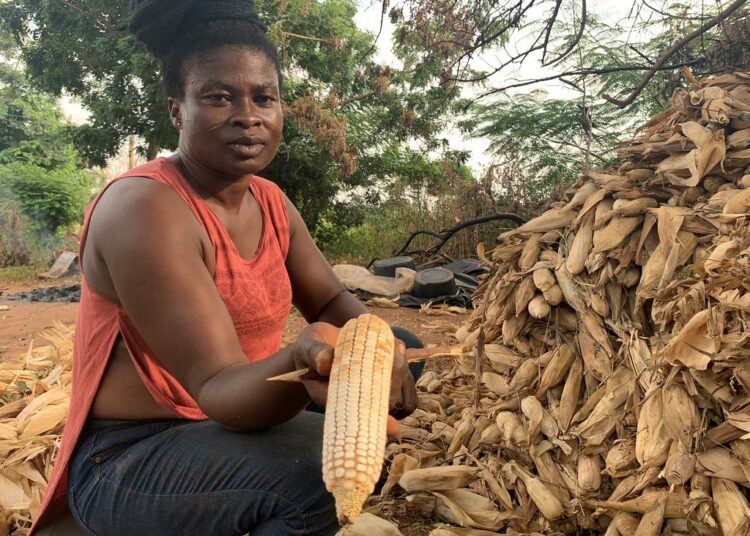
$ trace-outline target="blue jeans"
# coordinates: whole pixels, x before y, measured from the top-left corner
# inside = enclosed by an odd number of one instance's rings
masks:
[[[76,448],[69,469],[69,506],[78,524],[90,534],[105,536],[225,536],[252,533],[252,536],[333,535],[338,529],[333,498],[325,489],[321,475],[323,415],[305,410],[292,420],[268,429],[239,433],[230,431],[212,421],[190,421],[181,419],[124,421],[94,420],[89,422]],[[393,332],[410,347],[422,346],[417,337],[395,327]]]

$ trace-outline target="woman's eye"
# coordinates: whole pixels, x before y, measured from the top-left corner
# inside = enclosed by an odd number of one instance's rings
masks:
[[[230,102],[231,100],[230,96],[225,94],[215,94],[213,95],[209,95],[208,98],[211,102],[219,103]]]

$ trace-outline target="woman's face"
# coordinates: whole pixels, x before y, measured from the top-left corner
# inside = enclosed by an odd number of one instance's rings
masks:
[[[231,178],[257,173],[268,165],[278,150],[282,132],[283,120],[280,98],[279,78],[275,65],[265,54],[249,47],[239,45],[223,47],[189,58],[184,65],[184,94],[182,98],[169,98],[169,105],[172,122],[180,131],[179,149],[184,156],[201,166]]]

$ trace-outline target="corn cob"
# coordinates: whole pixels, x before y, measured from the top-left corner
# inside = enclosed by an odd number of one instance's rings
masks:
[[[389,325],[376,316],[366,314],[346,322],[338,337],[329,383],[327,407],[324,425],[323,454],[323,479],[329,492],[334,495],[339,522],[344,526],[354,522],[361,512],[364,503],[373,490],[380,476],[384,457],[391,374],[393,365],[395,342]]]

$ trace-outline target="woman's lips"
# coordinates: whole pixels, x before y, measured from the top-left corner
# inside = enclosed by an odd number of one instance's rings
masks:
[[[246,157],[255,157],[259,155],[264,149],[265,145],[260,143],[253,143],[249,144],[245,143],[231,143],[227,145],[232,149],[232,151],[241,156]]]

